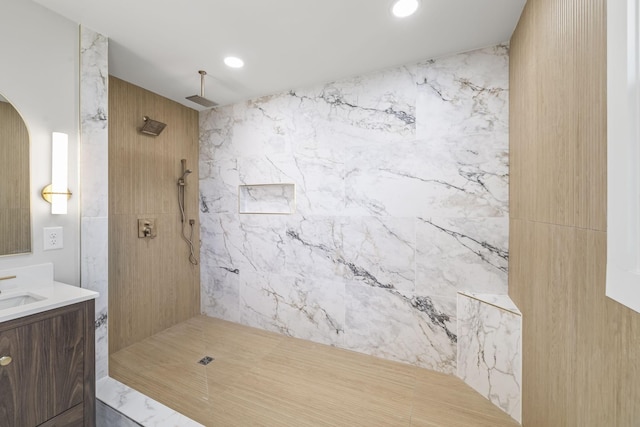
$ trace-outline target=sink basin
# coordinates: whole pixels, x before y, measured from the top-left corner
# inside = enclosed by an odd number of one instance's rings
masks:
[[[29,304],[43,300],[44,298],[37,295],[32,294],[28,293],[22,293],[15,295],[11,295],[4,298],[0,296],[0,310],[21,306]]]

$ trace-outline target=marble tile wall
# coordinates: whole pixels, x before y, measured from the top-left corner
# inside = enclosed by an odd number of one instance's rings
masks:
[[[108,38],[85,27],[80,27],[80,87],[81,147],[80,169],[81,181],[81,286],[98,292],[100,296],[96,301],[96,375],[98,379],[108,375],[108,336],[107,315],[108,293],[108,97]]]
[[[448,373],[456,373],[456,293],[461,290],[500,294],[507,293],[508,233],[508,46],[502,45],[412,64],[309,88],[294,90],[204,112],[200,116],[200,190],[202,311],[208,315]],[[292,215],[251,215],[238,213],[238,184],[296,183],[296,213]]]
[[[522,403],[521,396],[522,372],[522,317],[520,312],[507,295],[492,295],[459,293],[457,305],[458,337],[457,376],[517,421],[521,422]]]

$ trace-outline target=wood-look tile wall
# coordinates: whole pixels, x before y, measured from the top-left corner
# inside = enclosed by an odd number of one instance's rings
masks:
[[[30,179],[29,168],[29,150],[30,146],[27,128],[22,118],[12,105],[6,102],[0,102],[0,158],[2,165],[0,172],[0,255],[16,254],[31,252]]]
[[[638,426],[640,416],[640,315],[605,297],[606,241],[606,0],[529,0],[511,41],[510,60],[510,254],[509,293],[523,314],[523,426]]]
[[[190,264],[188,246],[182,238],[177,181],[181,174],[181,159],[187,159],[187,167],[194,172],[187,177],[185,204],[187,218],[196,220],[194,239],[196,255],[199,259],[198,182],[198,112],[112,76],[109,81],[109,349],[112,353],[200,313],[199,267]],[[167,124],[163,132],[157,137],[140,134],[139,129],[143,123],[143,115]],[[138,238],[138,219],[156,218],[158,234],[154,239]],[[188,223],[184,231],[189,235]]]

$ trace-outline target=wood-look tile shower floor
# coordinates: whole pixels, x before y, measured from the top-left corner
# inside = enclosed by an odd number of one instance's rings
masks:
[[[494,427],[519,425],[456,377],[328,346],[288,337],[204,316],[197,316],[113,354],[110,358],[110,376],[207,426],[444,426],[448,427],[481,426]],[[215,359],[205,366],[197,362],[207,356]]]

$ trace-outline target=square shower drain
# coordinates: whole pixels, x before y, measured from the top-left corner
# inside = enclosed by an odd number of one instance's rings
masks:
[[[215,359],[209,356],[206,356],[197,362],[200,364],[205,366],[207,365]]]

